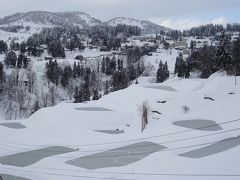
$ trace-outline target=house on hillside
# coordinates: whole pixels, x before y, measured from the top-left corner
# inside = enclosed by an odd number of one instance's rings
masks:
[[[236,41],[239,37],[240,39],[240,32],[233,32],[231,38],[232,41]]]
[[[212,46],[214,46],[218,47],[220,45],[220,41],[214,41],[212,44]]]
[[[43,58],[45,59],[44,60],[48,61],[49,60],[53,60],[53,57],[47,56]]]
[[[190,55],[190,50],[186,49],[183,50],[183,55],[188,56]]]
[[[164,40],[163,43],[163,49],[165,49],[166,50],[170,48],[170,43]]]
[[[178,50],[183,50],[188,48],[188,45],[186,41],[175,41],[174,46],[175,49]]]

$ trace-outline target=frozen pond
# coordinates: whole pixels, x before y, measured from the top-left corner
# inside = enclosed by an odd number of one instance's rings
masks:
[[[1,126],[3,126],[14,129],[20,129],[27,128],[25,126],[20,123],[0,123]]]
[[[94,131],[108,134],[123,134],[124,132],[124,130],[96,130]]]
[[[118,167],[127,165],[138,161],[152,154],[153,153],[160,151],[167,148],[163,146],[155,143],[149,142],[139,142],[141,143],[137,143],[130,145],[114,149],[99,153],[86,156],[76,159],[68,161],[65,163],[72,165],[90,170],[101,168],[112,167]]]
[[[76,110],[85,111],[112,111],[114,110],[106,109],[108,108],[98,107],[84,107],[82,108],[75,108]]]
[[[145,86],[145,88],[149,88],[162,90],[169,91],[176,91],[176,89],[175,89],[170,86]]]
[[[77,150],[65,147],[57,146],[52,146],[54,147],[49,147],[31,151],[28,151],[16,154],[0,157],[0,163],[6,165],[22,167],[28,166],[33,164],[47,157],[58,155],[75,151]]]
[[[177,121],[173,123],[174,125],[187,128],[198,130],[205,131],[217,131],[222,130],[222,127],[219,125],[214,121],[210,120],[199,119],[195,119],[193,120],[189,120]]]
[[[198,149],[188,152],[178,155],[181,156],[191,158],[201,158],[212,155],[225,151],[226,151],[230,149],[240,145],[240,138],[238,137],[233,137],[235,138],[230,138],[223,140],[211,145]]]
[[[20,177],[10,175],[4,174],[0,174],[0,180],[31,180],[29,179],[28,179]]]

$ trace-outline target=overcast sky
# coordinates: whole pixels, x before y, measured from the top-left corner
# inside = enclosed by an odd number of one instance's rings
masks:
[[[18,12],[24,12],[37,10],[54,11],[83,11],[103,21],[106,21],[115,17],[129,17],[144,20],[150,20],[157,24],[176,29],[184,29],[201,24],[216,23],[224,24],[227,22],[240,22],[240,0],[1,0],[0,7],[0,15],[1,17]]]

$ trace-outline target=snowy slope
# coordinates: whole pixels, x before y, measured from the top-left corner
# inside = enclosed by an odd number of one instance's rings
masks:
[[[117,18],[112,19],[105,23],[108,25],[113,26],[117,26],[119,24],[124,24],[133,26],[137,26],[141,28],[146,33],[150,33],[148,34],[155,33],[159,33],[161,30],[168,31],[169,29],[165,27],[155,24],[149,21],[143,21],[130,18],[121,17],[117,17]]]
[[[35,26],[53,26],[72,25],[77,25],[81,27],[85,27],[102,24],[101,23],[101,21],[95,18],[94,18],[87,14],[82,12],[57,12],[57,13],[45,11],[33,11],[29,12],[12,14],[14,15],[4,17],[0,22],[1,26],[12,25],[20,25],[27,26],[29,25],[30,27]]]
[[[234,77],[228,77],[221,73],[216,73],[208,79],[185,79],[173,78],[161,84],[150,83],[144,78],[139,79],[140,84],[131,86],[127,89],[112,93],[99,100],[81,104],[62,103],[54,107],[40,110],[28,119],[16,121],[21,123],[27,127],[24,129],[15,130],[0,126],[0,150],[1,156],[7,155],[48,146],[59,145],[75,148],[79,148],[79,151],[46,158],[30,166],[24,167],[25,168],[0,165],[1,172],[20,176],[36,180],[55,179],[73,180],[74,179],[89,179],[89,177],[96,177],[90,179],[99,179],[103,178],[116,179],[137,179],[141,180],[174,179],[201,179],[204,177],[192,176],[178,176],[173,174],[199,174],[238,174],[239,170],[238,163],[240,159],[239,153],[240,147],[238,146],[229,150],[199,159],[189,158],[179,156],[179,154],[203,147],[208,146],[204,143],[214,144],[212,143],[218,141],[231,137],[235,137],[239,135],[239,130],[231,131],[233,129],[239,127],[240,121],[234,121],[230,123],[223,123],[225,122],[239,119],[240,115],[240,95],[239,91],[240,85],[240,77],[237,78],[238,85],[234,86]],[[68,160],[106,150],[142,141],[147,141],[154,142],[167,147],[166,151],[160,151],[132,164],[119,167],[106,168],[90,171],[72,166],[65,163]],[[198,130],[193,130],[173,125],[173,122],[181,120],[190,120],[193,119],[201,119],[212,120],[220,124],[223,130],[215,132],[211,132]],[[156,110],[162,113],[162,115],[151,113],[149,123],[145,131],[141,134],[141,119],[138,111],[138,107],[143,101],[147,101],[152,110]],[[116,130],[114,129],[124,130],[125,134],[113,135],[96,132],[95,130]],[[76,109],[83,107],[103,107],[113,111],[83,111]],[[206,176],[206,179],[229,179],[228,177],[210,177]],[[183,112],[183,106],[188,106],[190,109],[188,113]],[[205,96],[212,97],[216,101],[204,100]],[[162,87],[171,87],[176,91],[169,91],[168,88],[160,89]],[[164,104],[160,104],[156,101],[164,101],[168,101]],[[231,177],[230,179],[239,179],[237,177]],[[193,147],[181,148],[179,147],[191,146]],[[187,131],[180,133],[174,133],[180,131]],[[236,94],[229,94],[231,92]]]
[[[124,24],[129,25],[136,26],[140,27],[143,31],[143,32],[151,34],[154,33],[158,33],[162,30],[167,31],[170,29],[153,23],[149,21],[143,21],[130,18],[120,17],[115,18],[110,20],[107,22],[103,23],[99,20],[83,12],[74,11],[62,12],[37,11],[29,11],[31,12],[21,13],[17,13],[0,19],[0,25],[3,26],[20,25],[26,27],[26,26],[35,27],[41,28],[42,27],[70,25],[76,25],[82,28],[84,28],[96,25],[103,25],[105,24],[111,26],[115,26],[119,24]]]
[[[30,32],[23,32],[19,33],[21,32],[17,33],[8,32],[1,30],[0,31],[0,40],[2,40],[6,42],[7,42],[8,46],[13,38],[18,39],[15,41],[21,43],[22,41],[26,41],[28,37],[32,35],[35,31],[34,30]]]
[[[94,18],[87,14],[83,12],[60,12],[56,14],[58,14],[58,15],[67,21],[67,23],[81,26],[82,27],[86,27],[90,26],[99,25],[103,23],[99,20],[95,18]]]

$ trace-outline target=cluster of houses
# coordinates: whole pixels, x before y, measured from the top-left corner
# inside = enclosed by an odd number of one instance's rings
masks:
[[[149,49],[154,49],[158,48],[167,49],[175,49],[181,51],[182,51],[183,55],[189,55],[192,48],[197,49],[202,47],[205,45],[214,46],[218,46],[220,42],[219,41],[219,37],[222,33],[218,33],[215,37],[189,37],[187,38],[183,37],[176,41],[171,38],[172,37],[166,36],[156,35],[156,34],[140,36],[135,36],[131,38],[129,38],[125,44],[123,44],[121,48],[117,51],[112,52],[112,54],[123,57],[127,55],[126,54],[127,49],[132,48],[136,46],[139,46],[140,48]],[[109,51],[108,47],[102,46],[93,46],[86,43],[86,47],[90,49],[98,49],[101,51]],[[238,32],[226,32],[226,33],[231,39],[233,41],[240,37],[240,33]],[[76,60],[78,60],[82,61],[86,59],[80,55],[75,57]],[[53,59],[53,58],[48,56],[44,58],[44,60],[48,60]],[[45,47],[40,47],[45,50],[47,48]],[[151,56],[151,52],[147,55]]]
[[[197,49],[202,47],[205,45],[212,46],[216,46],[216,47],[220,45],[219,37],[222,33],[218,33],[215,37],[186,37],[188,38],[183,37],[176,41],[171,37],[167,36],[157,35],[137,36],[132,38],[131,41],[134,42],[138,41],[141,42],[141,45],[147,47],[153,46],[153,44],[159,48],[166,49],[175,49],[183,52],[183,55],[189,55],[190,53],[190,49]],[[226,36],[227,34],[230,38],[232,42],[233,41],[240,37],[240,32],[226,32]],[[136,46],[136,43],[131,43]]]

